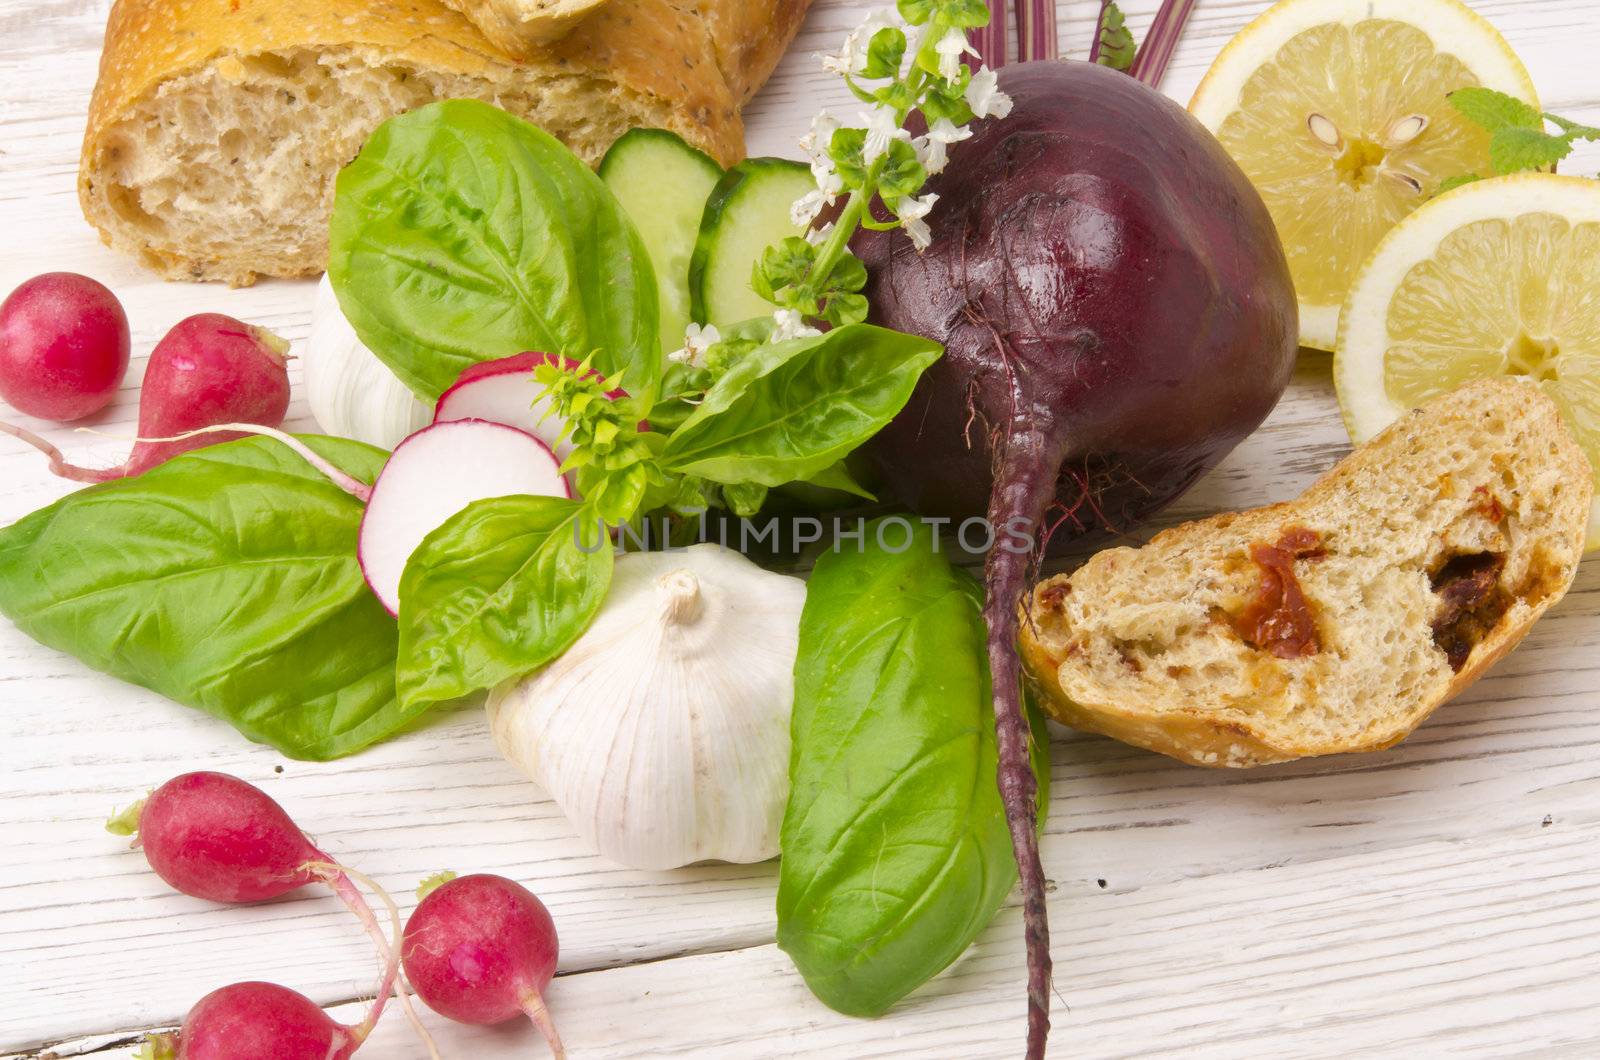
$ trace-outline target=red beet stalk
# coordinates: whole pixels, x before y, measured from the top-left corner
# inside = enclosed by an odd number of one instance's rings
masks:
[[[1055,0],[1016,0],[1016,14],[1018,22],[1018,52],[1020,61],[1041,60],[1053,60],[1059,58],[1058,37]]]
[[[1198,0],[1164,0],[1129,72],[1131,76],[1152,87],[1159,87]]]
[[[970,35],[973,46],[979,54],[979,61],[991,69],[998,69],[1006,64],[1008,51],[1006,8],[1006,0],[987,0],[991,18],[988,25],[972,30]]]

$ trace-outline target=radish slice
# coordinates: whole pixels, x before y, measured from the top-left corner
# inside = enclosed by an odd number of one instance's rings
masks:
[[[528,352],[471,366],[463,371],[453,386],[442,394],[436,406],[434,423],[476,419],[510,426],[534,435],[550,447],[560,461],[565,461],[573,451],[570,441],[563,437],[566,425],[562,417],[550,411],[545,387],[534,379],[534,371],[543,364],[553,363],[570,372],[579,366],[579,362],[558,355]],[[627,396],[623,390],[614,390],[607,395],[612,401]],[[590,371],[590,378],[604,380],[598,372]]]
[[[407,560],[428,534],[477,500],[516,495],[572,497],[570,484],[560,472],[560,462],[547,444],[529,433],[506,425],[475,418],[430,425],[406,438],[395,449],[373,487],[359,533],[358,552],[364,576],[378,599],[391,614],[398,615],[400,582]]]

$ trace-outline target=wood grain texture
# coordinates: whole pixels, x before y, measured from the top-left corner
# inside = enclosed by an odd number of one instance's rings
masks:
[[[1600,1055],[1600,1024],[1593,1011],[1600,955],[1600,564],[1589,563],[1572,593],[1494,673],[1393,752],[1229,774],[1202,772],[1108,741],[1055,729],[1052,812],[1043,842],[1056,940],[1058,1053],[1085,1056]],[[224,909],[168,893],[135,853],[99,829],[110,810],[183,769],[223,768],[264,784],[327,849],[374,875],[404,899],[419,879],[440,869],[500,871],[526,882],[548,902],[562,930],[562,975],[550,997],[574,1056],[1011,1056],[1019,1050],[1023,1022],[1020,916],[1009,908],[968,956],[886,1018],[865,1023],[836,1016],[814,1001],[772,943],[775,866],[722,866],[656,874],[621,870],[588,852],[552,805],[496,756],[478,712],[465,708],[363,756],[325,765],[288,762],[205,716],[88,671],[0,622],[0,940],[8,986],[0,1005],[0,1054],[130,1056],[139,1031],[170,1025],[206,990],[244,978],[272,978],[330,1004],[361,997],[376,977],[372,952],[334,899],[313,893],[249,910]],[[313,287],[272,281],[247,291],[163,283],[103,248],[76,211],[75,164],[106,8],[105,0],[0,0],[0,292],[51,268],[90,272],[119,291],[131,313],[136,351],[147,351],[169,324],[194,311],[224,311],[304,340]],[[1266,425],[1162,522],[1292,497],[1346,450],[1324,355],[1306,354],[1289,395]],[[1590,68],[1600,37],[1589,0],[1473,0],[1528,61],[1550,110],[1600,123],[1600,94]],[[855,107],[810,56],[835,44],[869,4],[819,0],[797,44],[748,112],[751,153],[788,154],[817,106]],[[1203,0],[1165,88],[1184,100],[1224,41],[1268,5],[1264,0]],[[71,490],[10,441],[0,447],[0,522],[7,522]],[[428,1016],[448,1057],[541,1056],[530,1031],[460,1029]],[[77,458],[115,463],[125,442],[47,430]],[[141,364],[95,430],[131,436]],[[399,1018],[388,1018],[364,1056],[419,1057]],[[1097,0],[1061,3],[1063,39],[1081,54]],[[1123,4],[1141,35],[1158,0]],[[1585,146],[1567,170],[1600,170],[1600,148]],[[294,424],[311,426],[298,399]]]

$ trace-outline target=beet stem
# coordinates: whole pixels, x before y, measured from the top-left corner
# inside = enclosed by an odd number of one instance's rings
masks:
[[[1006,13],[1006,0],[986,0],[991,16],[988,24],[971,32],[972,44],[979,54],[979,61],[991,69],[997,70],[1006,64],[1008,48]]]
[[[398,908],[386,890],[370,877],[329,860],[305,866],[327,884],[361,923],[375,944],[384,963],[377,996],[368,1015],[361,1024],[351,1030],[358,1043],[365,1041],[375,1027],[391,992],[397,998],[408,1020],[428,1051],[431,1060],[441,1060],[437,1047],[413,1006],[400,971],[400,959],[403,931]],[[370,905],[352,881],[358,881],[378,897],[386,907],[390,921],[392,938],[385,936]]]
[[[1197,0],[1164,0],[1143,43],[1139,48],[1129,74],[1150,87],[1159,88],[1194,8]]]
[[[987,596],[984,612],[988,630],[988,652],[992,676],[998,752],[998,783],[1009,826],[1023,894],[1024,926],[1028,972],[1028,1027],[1026,1056],[1031,1060],[1043,1058],[1050,1025],[1051,958],[1044,873],[1038,845],[1038,788],[1030,753],[1032,732],[1022,705],[1022,677],[1017,645],[1020,631],[1019,610],[1032,569],[1033,553],[997,547],[989,553],[986,572]],[[1055,495],[1055,475],[1064,458],[1065,446],[1014,428],[1001,454],[990,510],[991,525],[1001,529],[1020,522],[1032,529],[1039,528]]]
[[[49,470],[59,477],[74,481],[96,484],[123,477],[123,468],[91,469],[69,463],[58,448],[34,432],[5,422],[0,422],[0,432],[19,439],[38,450],[49,458]]]
[[[1056,5],[1055,0],[1016,0],[1016,10],[1018,23],[1018,53],[1020,61],[1054,60],[1059,58]]]
[[[553,1019],[541,994],[537,992],[531,992],[521,1000],[523,1011],[538,1028],[548,1042],[555,1060],[565,1060],[566,1053]]]

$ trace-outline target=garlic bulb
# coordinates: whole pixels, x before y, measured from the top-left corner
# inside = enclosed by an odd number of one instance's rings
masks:
[[[324,276],[317,293],[310,338],[304,353],[303,372],[312,415],[325,433],[358,440],[388,449],[432,421],[433,409],[419,400],[377,356],[364,346],[343,314],[328,278]]]
[[[805,588],[801,580],[765,571],[732,550],[704,543],[676,552],[631,554],[617,559],[611,594],[591,627],[566,653],[543,671],[498,689],[487,703],[491,728],[500,751],[548,792],[580,833],[611,860],[636,869],[668,869],[708,860],[748,863],[775,857],[787,793],[794,664]]]

